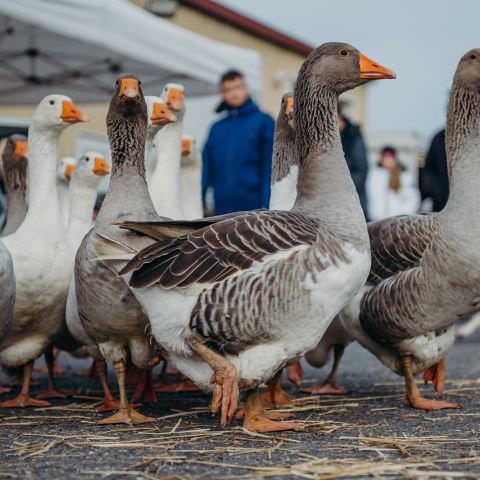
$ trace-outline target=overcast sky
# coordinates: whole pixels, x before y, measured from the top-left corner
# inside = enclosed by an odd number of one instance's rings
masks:
[[[427,138],[444,123],[447,96],[454,71],[461,56],[471,48],[480,47],[480,0],[341,0],[219,0],[223,3],[288,33],[315,46],[328,41],[343,41],[351,44],[373,59],[394,70],[397,74],[397,80],[372,82],[369,88],[369,106],[368,125],[372,131],[414,130]]]

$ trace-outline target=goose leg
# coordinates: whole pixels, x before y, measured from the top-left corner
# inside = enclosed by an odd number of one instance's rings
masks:
[[[334,345],[334,359],[332,367],[330,372],[326,380],[321,384],[316,386],[310,387],[303,387],[299,389],[299,391],[316,395],[344,395],[346,390],[342,387],[336,385],[336,373],[340,362],[344,352],[345,347],[338,345]]]
[[[54,353],[54,374],[58,376],[64,374],[63,370],[59,367],[57,359],[61,352],[59,349],[55,348],[53,349]],[[34,372],[41,373],[48,373],[48,363],[46,353],[45,355],[45,360],[46,360],[45,364],[40,367],[36,367],[34,368]]]
[[[303,378],[303,368],[301,364],[300,360],[299,360],[294,363],[289,365],[287,365],[286,370],[288,380],[292,383],[297,386],[300,386],[302,382]]]
[[[110,417],[97,421],[97,424],[103,425],[123,423],[130,424],[140,424],[154,422],[156,419],[145,416],[134,410],[134,408],[128,404],[125,381],[126,379],[126,366],[124,361],[118,361],[114,363],[115,371],[118,383],[120,395],[120,407],[118,411]]]
[[[267,383],[267,387],[264,391],[261,396],[262,403],[265,408],[270,409],[277,408],[283,406],[291,405],[296,401],[282,389],[281,381],[282,377],[282,370],[278,371],[274,377]]]
[[[140,369],[138,373],[133,399],[133,402],[141,401],[143,399],[149,403],[153,403],[156,402],[156,397],[155,390],[153,386],[152,372],[151,369]]]
[[[424,373],[424,383],[427,384],[432,381],[436,392],[443,394],[445,387],[445,381],[446,363],[444,359],[441,359],[437,364],[433,365],[427,369]]]
[[[10,400],[5,401],[0,403],[0,407],[6,408],[13,407],[29,407],[27,406],[40,407],[48,406],[51,404],[49,402],[35,399],[30,396],[30,387],[31,377],[33,370],[33,361],[26,364],[23,368],[23,381],[21,391],[18,396]]]
[[[248,392],[244,407],[244,421],[243,425],[245,429],[254,432],[270,432],[290,430],[298,431],[302,429],[302,424],[298,422],[284,422],[272,420],[265,411],[259,391],[256,388],[255,390]]]
[[[67,391],[62,391],[58,389],[55,384],[55,370],[56,358],[58,354],[56,356],[52,348],[48,348],[45,353],[45,358],[48,370],[48,386],[47,390],[37,395],[37,398],[42,399],[61,398],[65,398],[73,395],[75,392]]]
[[[211,382],[215,384],[212,397],[211,409],[212,413],[217,413],[220,409],[221,413],[221,425],[226,426],[231,420],[238,406],[239,392],[237,372],[235,367],[223,357],[206,346],[198,339],[192,337],[187,340],[188,345],[211,367],[214,372]]]
[[[97,413],[100,413],[114,410],[118,410],[120,407],[120,403],[116,400],[112,394],[108,384],[107,377],[106,362],[103,360],[95,360],[94,365],[104,393],[104,401],[99,405],[95,409]]]
[[[402,357],[403,370],[405,378],[407,394],[407,399],[412,407],[423,410],[435,410],[451,408],[462,408],[459,404],[436,400],[427,399],[422,397],[415,381],[412,371],[412,360],[411,356]]]

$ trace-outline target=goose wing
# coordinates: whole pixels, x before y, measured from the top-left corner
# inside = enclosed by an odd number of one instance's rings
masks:
[[[402,271],[418,266],[427,248],[435,237],[438,227],[435,215],[416,215],[412,216],[398,216],[367,224],[370,240],[372,256],[372,264],[368,282],[374,285]]]
[[[168,289],[189,287],[195,284],[206,284],[223,280],[235,273],[248,268],[254,263],[269,255],[288,250],[301,244],[313,244],[319,234],[319,225],[309,217],[301,214],[283,211],[272,211],[264,210],[235,215],[177,237],[160,240],[139,252],[122,270],[121,274],[132,272],[130,285],[136,289],[156,284]],[[162,230],[168,238],[168,230],[178,230],[178,222],[156,222],[157,231]],[[139,232],[143,231],[143,223],[125,222],[120,227]],[[190,222],[181,222],[185,229]]]

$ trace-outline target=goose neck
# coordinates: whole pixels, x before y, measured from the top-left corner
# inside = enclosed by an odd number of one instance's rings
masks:
[[[468,88],[454,83],[452,89],[447,116],[446,137],[446,145],[450,188],[449,199],[446,206],[447,210],[454,209],[461,209],[465,217],[472,215],[478,215],[478,179],[480,172],[480,124],[480,92],[473,88]]]
[[[59,138],[62,130],[58,128],[37,128],[33,123],[29,129],[28,139],[29,143],[29,159],[27,167],[29,183],[28,188],[28,203],[29,207],[27,217],[32,218],[38,214],[43,217],[47,214],[47,218],[57,219],[61,222],[60,215],[60,208],[57,194],[56,177]]]
[[[365,220],[356,190],[346,163],[341,143],[337,115],[337,106],[338,98],[335,92],[321,88],[314,91],[301,92],[295,100],[295,135],[299,158],[299,172],[297,184],[297,198],[293,209],[321,218],[325,222],[350,231],[360,230],[364,235],[366,231]]]

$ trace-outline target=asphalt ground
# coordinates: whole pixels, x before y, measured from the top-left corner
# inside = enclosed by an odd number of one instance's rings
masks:
[[[240,421],[235,420],[225,429],[220,428],[218,417],[212,418],[208,411],[209,397],[200,393],[162,394],[155,405],[141,407],[142,412],[158,419],[156,423],[139,426],[97,426],[95,422],[102,417],[94,412],[93,405],[101,399],[98,381],[71,376],[72,369],[88,366],[62,353],[60,357],[65,373],[59,377],[59,386],[77,391],[74,397],[56,401],[46,408],[6,409],[0,410],[0,479],[178,479],[287,479],[376,478],[429,479],[480,478],[480,334],[456,343],[447,357],[447,388],[444,398],[464,405],[461,410],[422,412],[411,409],[406,402],[402,379],[388,371],[373,357],[356,344],[348,348],[339,371],[338,382],[348,390],[345,396],[311,397],[296,393],[294,387],[285,382],[286,389],[300,400],[290,409],[296,418],[305,421],[305,431],[270,434],[252,434],[242,429]],[[305,384],[319,381],[326,375],[328,368],[320,370],[305,368]],[[34,394],[46,386],[46,375],[36,373],[37,384],[33,389]],[[436,397],[431,386],[421,386],[422,391],[430,398]],[[5,394],[1,399],[6,399],[13,394]],[[115,379],[109,375],[113,387]]]

